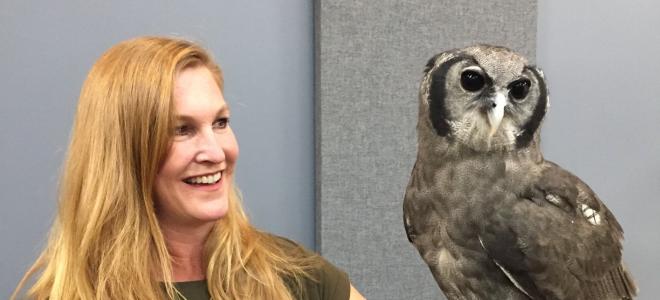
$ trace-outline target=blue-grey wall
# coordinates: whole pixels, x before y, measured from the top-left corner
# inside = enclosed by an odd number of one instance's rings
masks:
[[[625,231],[624,258],[640,289],[639,299],[657,299],[660,292],[660,232],[660,136],[660,17],[660,3],[652,0],[628,1],[602,1],[596,2],[563,0],[539,1],[537,45],[537,63],[544,69],[550,91],[550,106],[542,134],[542,144],[546,158],[554,161],[581,177],[599,196],[613,212]]]
[[[22,274],[42,248],[55,211],[57,177],[66,146],[80,87],[90,67],[103,52],[117,42],[140,35],[175,35],[199,41],[210,49],[225,71],[225,96],[232,109],[232,122],[241,150],[237,172],[237,181],[245,196],[245,205],[253,223],[265,230],[288,237],[314,248],[313,25],[313,3],[304,0],[270,1],[67,1],[38,1],[4,0],[0,2],[0,189],[0,299],[7,299]]]

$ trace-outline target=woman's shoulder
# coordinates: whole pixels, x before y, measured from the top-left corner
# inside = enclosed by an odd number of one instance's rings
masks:
[[[285,251],[289,251],[302,255],[306,255],[308,259],[313,262],[309,265],[308,272],[310,276],[300,277],[300,285],[304,295],[299,298],[304,299],[349,299],[350,291],[350,283],[347,274],[343,271],[321,256],[307,249],[303,246],[289,239],[271,234],[270,236],[278,241]],[[289,278],[286,280],[291,287],[295,286],[295,279]]]

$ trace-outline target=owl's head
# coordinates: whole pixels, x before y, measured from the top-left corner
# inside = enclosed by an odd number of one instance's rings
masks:
[[[418,127],[420,138],[429,139],[441,138],[452,144],[471,149],[478,152],[507,151],[524,148],[537,144],[539,128],[548,106],[548,93],[542,71],[528,64],[525,58],[507,48],[485,45],[478,45],[467,48],[447,51],[435,56],[428,62],[420,89],[420,113]]]

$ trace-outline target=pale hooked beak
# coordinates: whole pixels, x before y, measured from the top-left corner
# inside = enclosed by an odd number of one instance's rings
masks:
[[[507,104],[507,99],[505,95],[501,93],[496,93],[494,98],[488,100],[490,105],[489,109],[487,113],[488,121],[490,125],[490,129],[489,136],[493,136],[497,130],[503,118],[504,113],[504,109]]]

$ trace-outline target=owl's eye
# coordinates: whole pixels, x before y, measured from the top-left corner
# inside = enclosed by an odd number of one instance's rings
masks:
[[[483,88],[485,84],[485,79],[483,75],[473,70],[465,70],[461,75],[461,84],[464,89],[468,91],[473,92],[477,91]]]
[[[526,79],[522,79],[512,82],[509,86],[509,93],[512,98],[516,100],[520,100],[524,99],[527,95],[529,91],[529,89],[531,85],[530,81]]]

